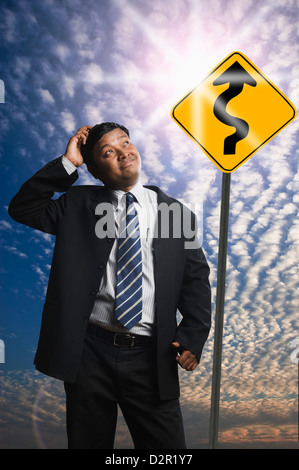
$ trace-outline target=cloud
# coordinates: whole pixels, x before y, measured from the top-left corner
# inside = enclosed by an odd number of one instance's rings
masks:
[[[61,77],[61,90],[63,97],[69,98],[73,98],[75,94],[75,79],[69,76],[65,75]]]
[[[46,103],[53,104],[55,101],[53,97],[49,91],[50,90],[40,89],[40,94],[42,98]]]
[[[243,355],[237,350],[231,352],[236,357],[232,363],[229,352],[229,342],[225,342],[225,355],[222,374],[219,433],[218,438],[220,448],[227,446],[246,448],[278,448],[282,447],[297,448],[296,398],[283,399],[280,394],[274,399],[273,395],[271,373],[266,376],[262,390],[260,377],[255,376],[251,367],[243,361]],[[209,422],[211,405],[210,392],[211,387],[210,376],[209,355],[206,350],[207,358],[201,362],[200,371],[190,374],[180,370],[182,411],[186,426],[189,448],[208,447],[209,435]],[[291,388],[284,379],[288,391],[295,391],[296,385],[294,379]],[[248,354],[254,354],[254,350],[248,349]]]
[[[0,375],[1,393],[0,448],[5,449],[21,449],[25,448],[38,449],[67,449],[67,442],[65,416],[65,396],[63,382],[52,379],[32,370],[11,370],[6,373],[1,371]],[[115,444],[115,449],[128,448],[133,448],[133,443],[121,412],[119,414]]]
[[[96,104],[89,103],[84,106],[84,112],[88,123],[92,123],[89,125],[95,125],[95,124],[103,122],[105,120],[103,115],[103,111],[104,105],[102,101],[100,101]]]
[[[55,48],[55,52],[60,60],[63,62],[65,62],[67,58],[71,55],[71,53],[69,49],[70,48],[63,44],[58,44]]]
[[[75,122],[75,118],[71,112],[67,111],[62,111],[61,114],[61,123],[62,127],[68,135],[72,135],[70,134],[74,133],[76,127]]]
[[[2,394],[1,420],[0,424],[2,428],[0,446],[7,449],[16,448],[14,449],[30,448],[35,449],[43,447],[43,439],[46,438],[48,431],[52,436],[52,441],[55,448],[62,448],[65,443],[65,439],[62,422],[64,417],[61,411],[62,396],[58,386],[52,388],[55,398],[51,400],[45,387],[48,380],[36,372],[13,370],[6,374],[2,372],[0,377]],[[47,424],[47,429],[45,437],[41,434],[40,427],[45,421]],[[46,404],[45,409],[42,408],[39,415],[39,405],[42,398]]]
[[[19,77],[23,77],[27,75],[30,70],[30,59],[27,57],[16,57],[15,72]]]
[[[11,223],[5,220],[0,220],[0,230],[9,230],[9,231],[13,230],[13,227]]]
[[[143,145],[142,153],[143,157],[142,162],[143,167],[147,170],[148,173],[158,174],[162,174],[165,168],[161,161],[161,148],[158,143],[155,135],[147,135],[146,139]]]
[[[48,276],[46,275],[45,274],[39,266],[33,264],[32,267],[35,272],[38,276],[39,280],[40,283],[46,286],[48,281]]]
[[[4,34],[4,36],[5,40],[9,43],[14,43],[17,37],[16,30],[16,18],[14,14],[9,10],[4,8],[3,15],[4,13],[2,27]],[[5,24],[5,29],[4,27]]]
[[[100,85],[102,83],[103,79],[103,74],[100,66],[94,63],[90,63],[86,68],[84,68],[81,72],[83,76],[83,80],[86,84],[87,85],[85,89],[88,94],[90,90],[92,91],[94,86]],[[91,88],[89,91],[89,85]]]
[[[3,243],[2,245],[5,250],[15,255],[16,255],[21,258],[28,258],[28,255],[20,250],[20,249],[15,246],[9,245]]]

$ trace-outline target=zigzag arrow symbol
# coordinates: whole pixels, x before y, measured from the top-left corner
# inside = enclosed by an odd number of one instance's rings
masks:
[[[237,60],[212,83],[215,86],[229,83],[229,88],[222,93],[215,101],[213,110],[214,114],[219,121],[229,126],[235,127],[236,132],[225,138],[224,143],[224,155],[236,153],[236,146],[237,142],[245,138],[249,131],[249,126],[247,122],[239,118],[233,116],[227,113],[226,108],[227,105],[230,100],[242,92],[244,84],[246,84],[255,87],[257,83],[240,64]]]

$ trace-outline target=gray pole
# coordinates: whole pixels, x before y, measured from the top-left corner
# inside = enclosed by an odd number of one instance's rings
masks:
[[[221,211],[220,220],[219,243],[218,261],[217,284],[215,319],[214,348],[213,361],[212,389],[211,402],[209,441],[209,448],[214,449],[218,447],[218,435],[219,413],[220,388],[221,376],[222,345],[225,290],[226,264],[227,250],[228,227],[229,215],[230,183],[231,173],[223,173],[222,182]]]

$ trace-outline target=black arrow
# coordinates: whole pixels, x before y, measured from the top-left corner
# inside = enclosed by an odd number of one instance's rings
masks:
[[[227,113],[226,108],[227,105],[230,100],[242,92],[244,84],[246,84],[255,87],[257,83],[241,65],[236,61],[213,82],[214,87],[215,86],[229,83],[229,88],[222,93],[215,101],[213,111],[217,119],[223,123],[229,126],[235,127],[236,132],[224,139],[224,154],[235,154],[236,150],[236,143],[246,137],[249,131],[249,126],[247,122],[239,118],[233,116]]]

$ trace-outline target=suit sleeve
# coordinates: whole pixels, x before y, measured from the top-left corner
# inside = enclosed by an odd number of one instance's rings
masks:
[[[185,263],[183,280],[178,303],[178,308],[182,316],[182,320],[177,329],[176,339],[181,345],[184,348],[191,351],[200,360],[203,347],[208,337],[211,326],[211,291],[209,279],[210,270],[202,249],[200,248],[185,249]]]
[[[78,175],[77,171],[69,175],[62,164],[62,157],[59,157],[46,165],[21,186],[19,191],[10,203],[8,213],[15,221],[50,234],[56,234],[57,225],[61,217],[63,217],[65,210],[67,195],[63,194],[59,199],[52,199],[55,192],[60,192],[65,193],[77,179]]]

